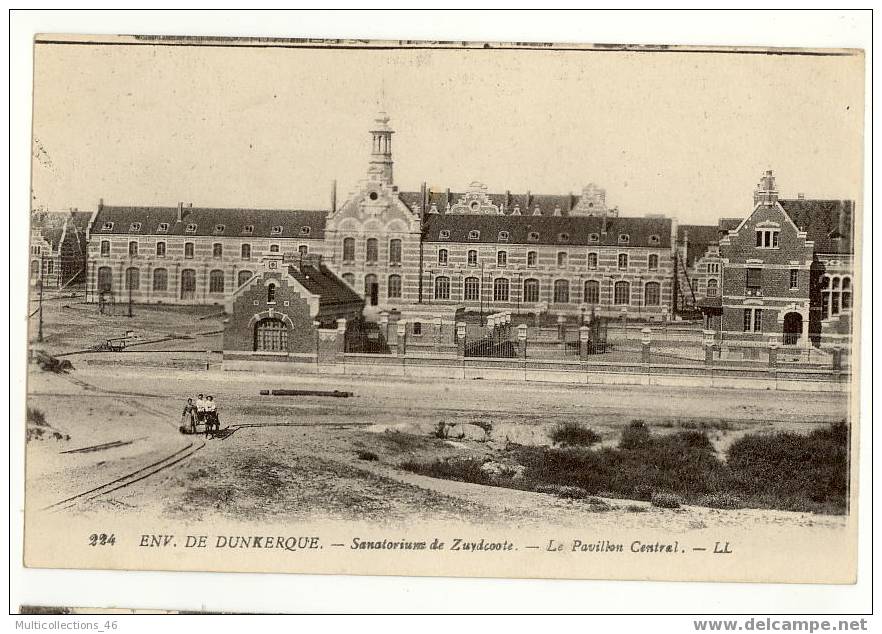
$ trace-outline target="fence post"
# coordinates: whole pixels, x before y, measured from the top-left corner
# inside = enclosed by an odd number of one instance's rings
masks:
[[[442,329],[443,322],[441,317],[436,317],[434,320],[434,349],[436,352],[439,351],[441,347]]]
[[[584,325],[579,328],[580,360],[585,361],[587,360],[590,335],[590,326]]]
[[[466,332],[466,322],[457,322],[456,325],[457,349],[457,355],[461,358],[465,356]]]
[[[347,319],[341,318],[337,320],[336,357],[336,362],[340,363],[345,361],[345,342],[347,326]]]
[[[641,330],[641,336],[642,362],[647,365],[650,364],[651,336],[651,328],[646,327]]]
[[[778,342],[776,337],[772,336],[769,341],[769,367],[774,370],[777,366],[777,362]]]
[[[837,347],[831,350],[832,356],[832,369],[838,373],[842,368],[842,349]]]
[[[381,311],[379,314],[379,325],[382,332],[385,344],[388,345],[389,341],[389,313],[385,311]]]
[[[703,342],[705,350],[705,364],[709,366],[713,364],[713,350],[715,330],[703,330],[704,339]]]
[[[558,339],[562,342],[566,342],[566,319],[564,315],[558,315],[557,319],[558,331]]]
[[[520,324],[517,328],[517,336],[519,344],[519,355],[522,359],[526,360],[527,346],[527,334],[528,328],[526,324]]]
[[[406,332],[407,324],[406,320],[399,320],[397,323],[397,353],[399,357],[404,357],[406,353],[406,342],[407,336]]]

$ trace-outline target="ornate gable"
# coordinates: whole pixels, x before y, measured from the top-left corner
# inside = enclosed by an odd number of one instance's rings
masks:
[[[448,213],[455,214],[474,214],[497,215],[501,213],[499,206],[494,204],[486,193],[487,187],[482,183],[475,181],[470,184],[469,190],[459,198],[456,202],[452,204]]]

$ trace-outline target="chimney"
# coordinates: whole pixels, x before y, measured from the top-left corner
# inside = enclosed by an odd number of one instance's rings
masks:
[[[445,197],[445,203],[448,209],[449,209],[451,202],[450,188],[446,188]]]
[[[576,196],[574,193],[570,192],[569,197],[569,205],[567,211],[570,212],[575,207],[576,203]]]
[[[98,211],[102,211],[104,206],[104,202],[103,198],[99,198],[98,207]]]
[[[530,206],[532,201],[532,198],[530,190],[527,190],[526,195],[526,202],[525,206],[528,210]]]
[[[421,183],[420,190],[420,213],[421,217],[425,215],[427,207],[428,199],[427,184],[425,181]]]
[[[333,179],[331,188],[330,209],[331,213],[336,213],[336,203],[337,185],[337,181]]]
[[[180,224],[183,220],[183,208],[184,202],[180,202],[178,203],[176,221]]]
[[[505,206],[507,210],[511,205],[511,197],[510,190],[506,190],[505,195]]]

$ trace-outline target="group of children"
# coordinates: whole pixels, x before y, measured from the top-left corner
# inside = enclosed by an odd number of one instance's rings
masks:
[[[207,434],[218,431],[220,426],[216,403],[211,395],[205,396],[202,394],[198,394],[196,399],[188,398],[182,414],[182,427],[188,425],[191,432],[195,434],[197,430],[196,425],[201,423],[205,425],[205,433]]]

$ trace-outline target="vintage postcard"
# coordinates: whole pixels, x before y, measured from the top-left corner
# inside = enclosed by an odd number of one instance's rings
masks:
[[[857,517],[857,455],[865,57],[861,50],[601,46],[574,44],[42,35],[35,38],[26,421],[26,456],[25,566],[55,568],[819,583],[854,584],[857,572]]]

